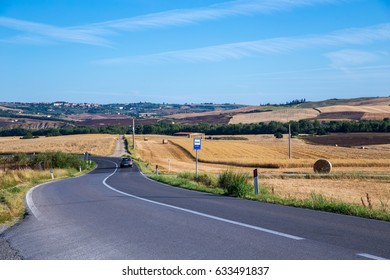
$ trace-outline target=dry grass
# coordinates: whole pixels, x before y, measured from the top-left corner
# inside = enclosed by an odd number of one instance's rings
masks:
[[[234,124],[242,123],[244,124],[251,123],[268,122],[272,121],[287,122],[292,120],[295,121],[306,119],[316,118],[319,114],[319,112],[313,109],[295,109],[280,109],[272,111],[266,112],[253,113],[243,114],[238,114],[233,116],[229,123]]]
[[[90,134],[88,135],[75,135],[51,137],[42,137],[35,139],[25,139],[23,140],[18,137],[0,137],[0,153],[31,153],[36,152],[59,151],[70,153],[83,153],[87,151],[91,154],[105,156],[110,155],[114,152],[116,143],[117,135],[98,135]]]
[[[23,216],[25,209],[23,201],[26,193],[31,185],[32,182],[38,182],[51,179],[50,171],[41,171],[27,169],[23,170],[14,170],[0,171],[0,224],[6,222],[14,221]],[[62,169],[55,169],[54,174],[55,178],[64,178],[69,176],[69,171]]]
[[[344,202],[362,205],[362,198],[366,206],[368,206],[367,197],[367,193],[370,199],[373,209],[382,210],[390,213],[390,180],[362,179],[355,178],[345,179],[312,179],[314,180],[289,178],[287,179],[268,178],[266,179],[261,179],[260,183],[264,184],[277,195],[285,198],[308,199],[312,193],[320,194],[329,199],[340,200]]]

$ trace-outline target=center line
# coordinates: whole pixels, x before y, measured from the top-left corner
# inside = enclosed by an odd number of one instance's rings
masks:
[[[146,202],[158,205],[185,212],[200,216],[219,221],[239,226],[252,229],[259,231],[264,232],[283,237],[295,240],[304,240],[305,238],[300,237],[280,232],[260,227],[252,225],[231,220],[211,215],[196,211],[167,204],[147,199],[129,194],[118,190],[106,183],[107,179],[114,175],[118,171],[118,166],[115,162],[116,167],[115,171],[104,179],[103,184],[108,188],[116,192],[126,196],[140,200]]]

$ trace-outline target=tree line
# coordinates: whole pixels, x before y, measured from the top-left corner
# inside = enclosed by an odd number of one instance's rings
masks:
[[[202,123],[191,125],[187,125],[162,121],[157,124],[144,125],[140,124],[135,126],[135,130],[136,134],[155,134],[172,135],[177,132],[198,132],[210,135],[231,135],[254,134],[263,134],[288,133],[289,124],[293,134],[309,134],[324,135],[330,133],[376,132],[390,132],[390,119],[386,118],[382,120],[341,121],[329,121],[309,120],[291,121],[287,123],[272,121],[268,123],[236,124],[216,124]],[[20,136],[25,138],[29,138],[43,136],[56,136],[78,134],[132,134],[132,128],[128,126],[114,126],[92,127],[81,126],[81,127],[49,128],[39,130],[23,129],[25,128],[3,129],[0,130],[0,136]]]

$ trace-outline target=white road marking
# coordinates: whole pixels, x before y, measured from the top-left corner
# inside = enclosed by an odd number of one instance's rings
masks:
[[[50,182],[45,182],[47,183],[40,184],[32,188],[27,192],[26,197],[26,203],[32,215],[38,220],[40,220],[42,215],[41,213],[34,203],[32,196],[33,191],[39,187],[40,187],[49,183],[52,183]]]
[[[356,254],[359,256],[374,260],[388,260],[385,258],[379,257],[374,255],[363,253],[358,253],[360,254]]]
[[[239,226],[252,229],[259,231],[264,232],[283,237],[295,240],[304,240],[305,238],[300,237],[280,232],[260,227],[231,220],[211,215],[196,211],[167,204],[143,198],[126,193],[118,190],[109,185],[106,181],[117,172],[119,166],[115,163],[116,167],[115,171],[104,179],[103,184],[108,188],[114,191],[123,195],[137,199],[146,202],[177,210],[189,213],[200,216],[219,221]]]

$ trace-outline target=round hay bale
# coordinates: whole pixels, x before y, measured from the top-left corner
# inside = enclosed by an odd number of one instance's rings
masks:
[[[164,139],[162,140],[162,144],[168,144],[168,140]]]
[[[320,159],[316,161],[313,167],[315,173],[328,174],[331,172],[332,168],[332,163],[325,159]]]

